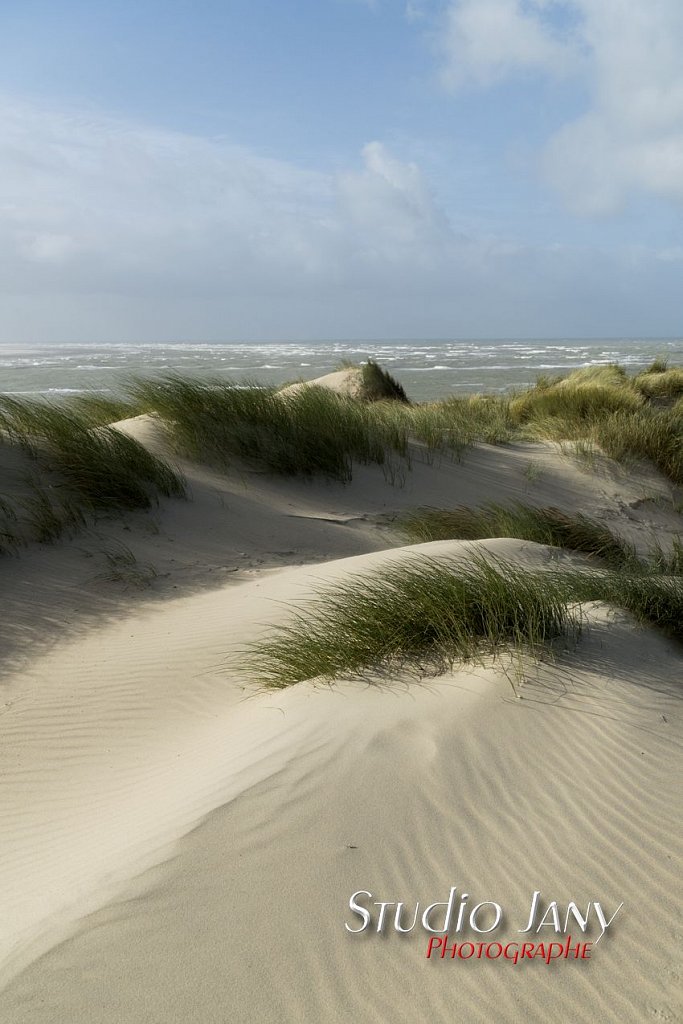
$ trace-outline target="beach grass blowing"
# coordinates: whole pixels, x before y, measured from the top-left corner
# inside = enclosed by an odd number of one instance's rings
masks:
[[[171,375],[159,381],[136,381],[131,389],[135,399],[147,408],[156,412],[168,425],[180,451],[200,461],[223,465],[242,460],[281,475],[322,475],[345,482],[351,479],[353,464],[383,464],[389,451],[406,454],[408,437],[407,425],[396,417],[376,408],[386,402],[364,403],[317,386],[307,387],[283,396],[271,388],[214,381],[200,381]]]
[[[673,408],[658,410],[647,408],[634,415],[629,415],[623,411],[612,414],[595,424],[592,436],[605,454],[620,462],[638,459],[649,461],[675,484],[683,484],[683,410]]]
[[[648,367],[647,367],[641,372],[644,374],[657,374],[666,372],[669,367],[668,358],[661,356],[657,356]]]
[[[611,570],[604,573],[572,573],[566,579],[575,600],[583,602],[590,601],[600,601],[630,612],[639,623],[655,627],[671,638],[683,642],[683,577],[658,570],[655,566],[651,572],[622,573]]]
[[[197,460],[225,466],[236,460],[244,460],[274,473],[311,475],[320,474],[344,481],[351,480],[353,463],[382,463],[397,453],[407,459],[410,446],[420,448],[429,462],[438,454],[460,459],[467,449],[478,443],[500,444],[528,440],[576,444],[623,462],[641,459],[650,461],[674,483],[683,483],[683,399],[676,400],[674,387],[667,385],[671,398],[656,401],[618,364],[583,368],[563,378],[540,378],[534,387],[510,396],[474,395],[412,405],[403,400],[389,374],[371,360],[358,371],[367,378],[365,397],[342,396],[314,384],[289,394],[248,382],[204,381],[173,375],[157,380],[137,380],[128,390],[133,407],[157,413],[167,424],[181,452]],[[663,375],[683,373],[668,369],[640,375],[651,382]]]
[[[360,372],[361,384],[359,397],[366,401],[376,401],[383,400],[396,401],[406,404],[410,404],[406,392],[401,384],[377,363],[370,358],[362,367]]]
[[[511,439],[513,430],[508,414],[508,402],[497,397],[476,395],[465,398],[452,397],[442,401],[416,405],[402,411],[403,420],[412,441],[416,442],[427,454],[429,462],[437,454],[461,459],[466,450],[479,442],[502,444]]]
[[[479,557],[467,563],[417,558],[386,567],[373,575],[356,576],[320,591],[315,600],[292,612],[292,617],[246,651],[247,666],[256,681],[269,688],[283,688],[308,679],[331,680],[342,677],[383,677],[398,672],[420,678],[452,670],[454,666],[510,653],[515,656],[529,655],[538,660],[572,646],[580,636],[585,618],[582,605],[598,601],[630,612],[640,624],[654,626],[676,640],[683,641],[683,578],[651,571],[573,570],[536,572]]]
[[[423,542],[450,539],[473,540],[498,537],[510,537],[563,548],[597,557],[607,564],[616,567],[634,568],[640,564],[635,548],[608,528],[579,513],[566,513],[555,507],[537,507],[518,502],[508,506],[494,503],[474,508],[462,505],[450,509],[422,507],[406,514],[398,520],[397,525],[411,541]]]
[[[532,389],[517,396],[510,403],[510,417],[519,426],[543,425],[545,433],[553,439],[564,439],[581,434],[588,424],[593,424],[615,413],[633,414],[642,408],[643,399],[626,386],[616,386],[599,384],[570,384],[568,378],[566,383],[562,381],[548,388]]]
[[[666,358],[658,357],[646,368],[633,378],[633,385],[636,390],[646,397],[652,399],[675,399],[683,394],[683,367],[670,367]]]
[[[0,430],[6,442],[18,445],[48,473],[54,475],[52,489],[58,491],[60,500],[55,503],[41,486],[33,489],[33,516],[46,538],[57,533],[57,518],[76,520],[87,514],[149,507],[158,495],[178,497],[184,495],[184,485],[179,475],[166,463],[152,454],[134,439],[112,427],[100,423],[99,414],[91,418],[84,407],[78,410],[72,406],[59,406],[44,402],[23,400],[8,396],[0,396]],[[56,506],[61,506],[69,515],[57,515]]]
[[[131,399],[123,398],[118,398],[108,395],[96,393],[85,393],[64,399],[60,407],[66,412],[72,412],[86,421],[92,427],[112,424],[138,415],[141,410]]]
[[[570,605],[565,579],[548,575],[538,577],[513,566],[476,559],[467,564],[415,557],[384,568],[373,575],[354,576],[329,588],[248,652],[248,664],[257,679],[267,687],[283,688],[309,678],[331,678],[401,671],[421,677],[445,672],[457,662],[468,662],[509,649],[537,654],[550,651],[557,640],[574,641],[581,629],[581,610]]]
[[[509,402],[508,413],[516,436],[522,439],[591,444],[616,461],[648,460],[675,484],[683,483],[683,407],[679,395],[683,393],[683,369],[649,369],[635,378],[628,376],[621,366],[587,367],[561,379],[539,381],[535,387],[515,395]]]
[[[0,498],[0,555],[12,554],[16,552],[21,543],[21,535],[19,530],[17,513],[13,506],[4,499]]]
[[[683,576],[683,541],[679,535],[673,539],[670,551],[664,550],[658,541],[651,549],[650,554],[653,567],[657,572],[664,575]]]

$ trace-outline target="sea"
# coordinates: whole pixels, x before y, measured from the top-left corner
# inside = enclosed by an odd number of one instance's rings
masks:
[[[470,393],[505,393],[533,385],[539,376],[564,374],[581,367],[597,366],[617,362],[634,373],[658,357],[667,358],[672,365],[683,365],[683,338],[654,339],[622,338],[618,339],[578,339],[474,340],[470,339],[418,340],[276,342],[69,344],[0,345],[0,393],[49,398],[95,392],[115,396],[122,394],[128,378],[179,373],[245,384],[277,385],[302,379],[311,379],[336,370],[344,359],[358,364],[372,357],[402,383],[412,401],[424,401]]]

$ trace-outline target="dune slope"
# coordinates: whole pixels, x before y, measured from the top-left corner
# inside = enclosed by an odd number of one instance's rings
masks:
[[[481,550],[531,568],[558,562],[558,551],[520,541],[442,542],[403,548],[390,520],[403,508],[514,499],[584,511],[610,523],[645,550],[656,529],[666,538],[678,525],[661,478],[626,474],[612,465],[586,473],[545,445],[474,449],[460,464],[418,461],[397,487],[378,467],[359,470],[349,486],[183,466],[193,500],[160,505],[154,530],[141,530],[142,517],[107,523],[83,538],[6,563],[5,584],[17,600],[2,624],[8,643],[0,728],[2,923],[0,939],[0,1017],[8,1022],[341,1021],[432,1020],[630,1021],[677,1019],[675,951],[678,923],[673,892],[680,860],[681,650],[618,612],[598,606],[588,609],[591,626],[577,650],[550,664],[527,666],[521,701],[513,695],[514,664],[465,669],[419,685],[399,679],[379,687],[346,680],[331,688],[304,683],[281,693],[255,693],[241,667],[240,650],[320,583],[420,553],[469,559]],[[500,936],[517,940],[535,889],[547,900],[624,907],[587,962],[426,961],[426,935],[349,935],[351,893],[366,888],[379,900],[429,903],[447,898],[450,886],[506,908]],[[92,576],[97,546],[121,540],[158,571],[147,591],[131,592]],[[120,425],[158,444],[148,418]]]

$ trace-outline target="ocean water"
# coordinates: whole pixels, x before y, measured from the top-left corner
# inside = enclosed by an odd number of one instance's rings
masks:
[[[683,339],[624,339],[546,340],[493,340],[335,341],[300,343],[47,344],[28,346],[0,345],[0,392],[51,397],[94,391],[119,395],[126,378],[132,375],[158,375],[175,372],[216,377],[225,380],[277,385],[295,380],[313,378],[337,369],[343,359],[360,362],[373,357],[403,384],[410,398],[421,401],[473,392],[500,393],[533,384],[540,374],[555,375],[583,367],[618,362],[634,372],[651,362],[655,356],[666,356],[672,364],[683,364]]]

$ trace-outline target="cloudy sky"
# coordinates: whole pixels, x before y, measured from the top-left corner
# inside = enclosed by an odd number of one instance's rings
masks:
[[[0,8],[0,342],[366,338],[681,336],[683,328],[683,2],[676,0],[230,0],[4,0]]]

